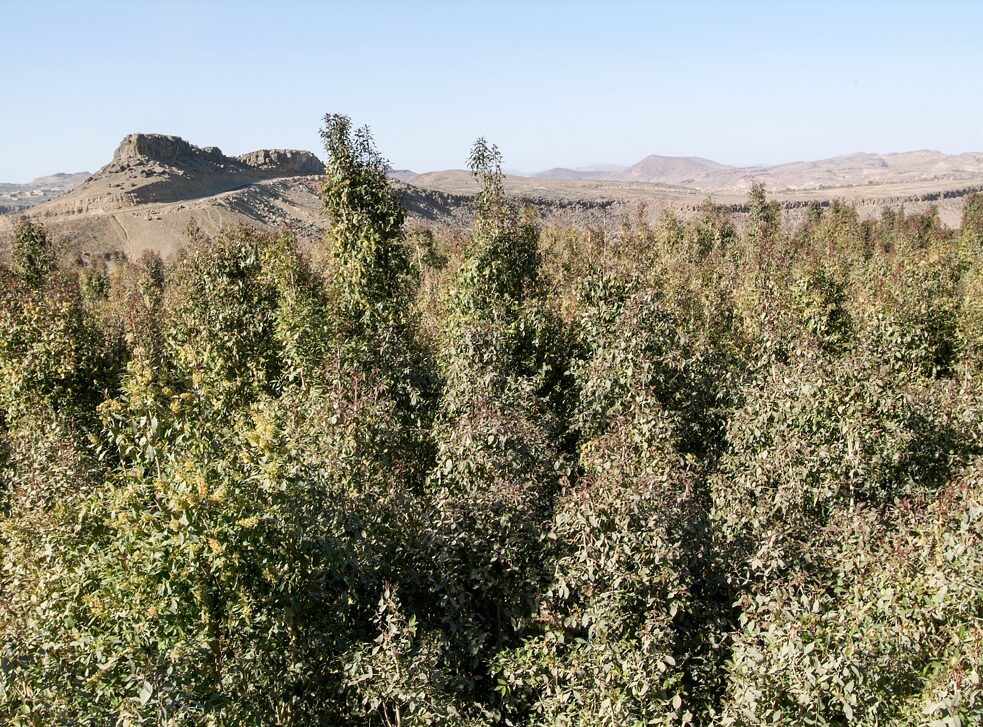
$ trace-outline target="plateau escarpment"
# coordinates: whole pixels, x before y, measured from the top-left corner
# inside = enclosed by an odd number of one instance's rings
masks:
[[[236,160],[253,169],[265,170],[282,174],[286,176],[299,175],[319,175],[324,173],[324,164],[312,152],[294,150],[274,149],[264,149],[237,156]]]
[[[227,156],[216,146],[199,147],[173,135],[137,133],[126,136],[113,153],[111,161],[81,184],[62,195],[30,210],[30,215],[41,220],[57,236],[86,252],[119,251],[133,255],[149,248],[167,254],[183,247],[186,228],[192,221],[210,234],[226,225],[239,223],[291,227],[302,237],[320,236],[318,186],[325,165],[310,151],[283,149],[264,149],[237,156]],[[0,228],[11,225],[12,220],[0,217]]]
[[[198,147],[176,136],[156,134],[129,134],[118,146],[111,161],[91,178],[68,194],[44,208],[45,215],[120,209],[140,204],[191,200],[215,195],[265,180],[287,177],[323,174],[324,164],[311,152],[295,150],[261,150],[235,157],[225,156],[217,146]]]

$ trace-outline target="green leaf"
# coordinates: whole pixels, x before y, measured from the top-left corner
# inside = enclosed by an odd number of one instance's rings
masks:
[[[151,698],[154,692],[154,689],[150,682],[145,680],[139,694],[139,701],[141,705],[146,705]]]

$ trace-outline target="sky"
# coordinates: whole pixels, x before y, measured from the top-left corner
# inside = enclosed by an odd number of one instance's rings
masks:
[[[262,148],[300,148],[322,153],[318,133],[324,113],[343,113],[371,128],[379,150],[396,168],[423,171],[463,167],[473,140],[482,135],[500,147],[506,168],[528,171],[603,163],[631,164],[648,155],[699,156],[734,165],[790,162],[862,151],[882,153],[930,148],[949,153],[983,150],[983,2],[836,0],[640,2],[524,1],[393,2],[146,0],[106,1],[0,0],[0,182],[21,182],[58,171],[94,171],[109,161],[122,136],[136,131],[174,134],[200,146],[217,146],[230,155]]]

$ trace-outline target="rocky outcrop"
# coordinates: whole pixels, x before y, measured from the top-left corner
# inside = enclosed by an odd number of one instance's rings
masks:
[[[173,165],[196,161],[205,161],[220,164],[228,160],[218,147],[197,147],[176,136],[138,133],[128,135],[124,138],[114,153],[112,162],[119,163],[138,160],[150,160]]]
[[[176,136],[137,133],[126,136],[114,153],[112,164],[116,166],[152,162],[175,167],[214,165],[232,172],[241,171],[246,173],[260,171],[262,178],[281,176],[318,175],[324,173],[324,165],[315,155],[308,151],[281,149],[265,149],[234,157],[226,157],[218,147],[197,147]]]
[[[257,151],[237,157],[226,156],[218,147],[198,147],[177,136],[158,134],[135,133],[126,136],[118,146],[110,162],[78,187],[46,207],[44,213],[61,214],[77,214],[81,211],[123,209],[135,205],[199,199],[239,189],[264,181],[283,178],[308,177],[323,174],[324,166],[315,155],[307,151],[278,149]]]
[[[324,164],[313,153],[306,151],[278,149],[264,149],[235,157],[236,160],[248,166],[259,169],[282,172],[286,175],[319,175],[324,173]]]

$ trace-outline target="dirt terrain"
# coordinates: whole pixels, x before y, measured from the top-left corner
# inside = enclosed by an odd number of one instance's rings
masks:
[[[634,213],[640,204],[645,204],[649,219],[655,219],[663,209],[670,208],[685,216],[694,212],[708,198],[740,215],[747,200],[746,191],[705,190],[650,182],[604,179],[550,179],[510,176],[506,180],[506,191],[515,197],[533,200],[579,201],[585,204],[606,204],[610,210]],[[812,201],[842,200],[856,205],[862,218],[877,216],[885,206],[897,207],[904,205],[908,211],[922,211],[933,204],[937,206],[943,223],[951,226],[958,225],[961,217],[962,199],[966,193],[983,190],[983,175],[965,180],[936,180],[840,186],[816,190],[791,190],[775,191],[766,185],[770,196],[780,201],[789,214],[804,208]],[[471,195],[477,191],[477,185],[469,173],[462,169],[416,175],[412,181],[413,185],[457,195]]]
[[[87,254],[123,253],[133,258],[148,248],[170,256],[185,244],[187,227],[193,222],[208,234],[234,223],[291,228],[303,241],[321,238],[324,224],[318,192],[323,163],[310,151],[262,150],[231,158],[215,147],[197,147],[175,136],[131,134],[123,140],[108,164],[73,188],[28,210],[28,214],[42,221],[63,244]],[[507,176],[506,189],[510,195],[537,208],[544,222],[613,228],[644,206],[650,221],[668,208],[690,216],[708,197],[741,215],[751,179],[765,182],[771,196],[781,201],[788,217],[801,214],[810,201],[844,200],[856,205],[863,217],[876,216],[886,205],[918,212],[935,203],[945,224],[958,225],[965,193],[983,189],[983,154],[948,157],[932,151],[893,155],[856,155],[829,160],[764,168],[755,173],[697,158],[651,157],[627,169],[608,171],[555,170],[537,177]],[[408,210],[410,222],[462,227],[470,223],[470,198],[478,189],[469,172],[458,170],[417,174],[403,170],[393,173],[393,183]],[[0,215],[0,240],[5,237],[16,215]],[[810,174],[829,182],[829,187],[803,188]],[[568,173],[589,178],[562,178]]]

